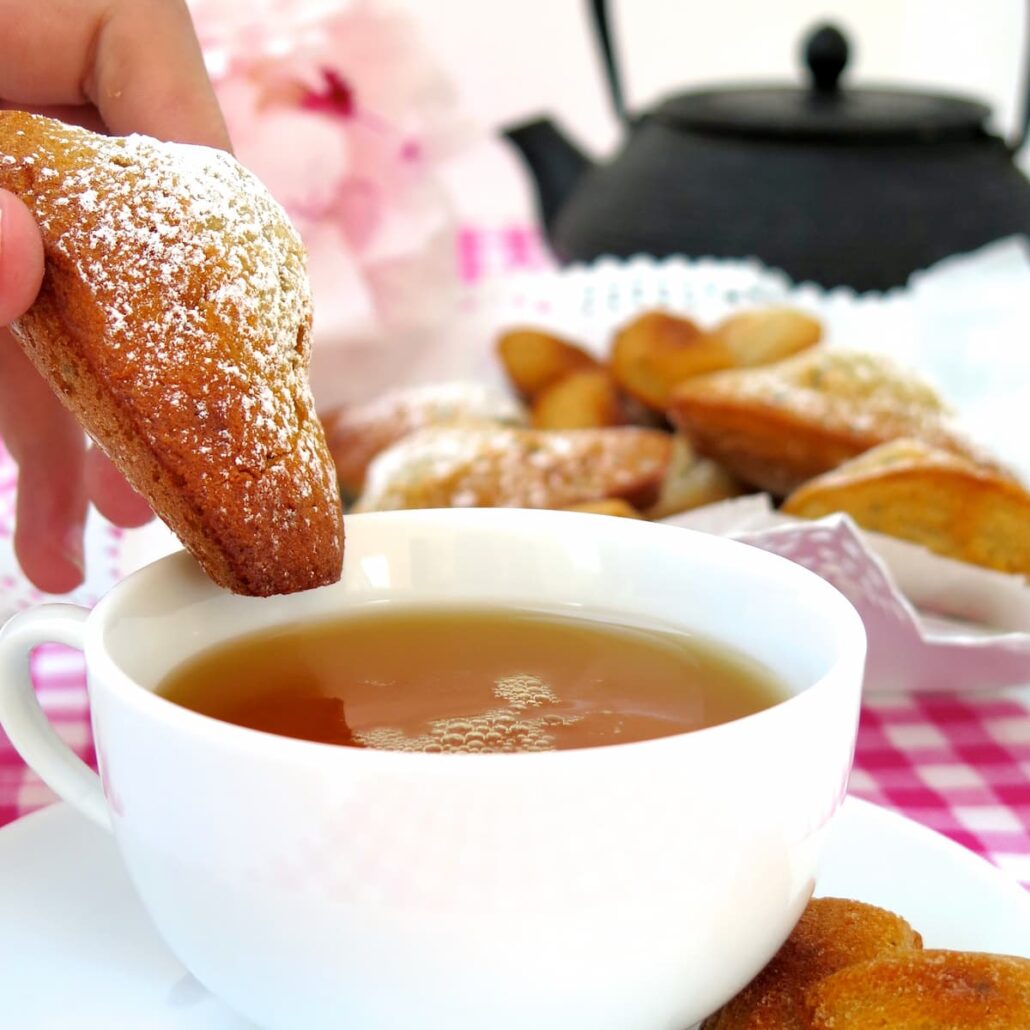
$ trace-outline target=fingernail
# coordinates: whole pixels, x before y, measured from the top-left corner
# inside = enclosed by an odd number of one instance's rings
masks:
[[[3,247],[3,221],[4,209],[2,199],[0,199],[0,257],[2,257]]]
[[[75,566],[80,573],[84,574],[85,568],[83,542],[84,526],[77,525],[69,528],[64,537],[62,549],[62,554],[69,562]]]

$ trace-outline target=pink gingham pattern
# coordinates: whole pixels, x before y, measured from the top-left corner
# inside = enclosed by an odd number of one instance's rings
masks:
[[[80,653],[54,644],[37,650],[32,659],[31,668],[39,699],[51,722],[64,741],[84,760],[96,769],[85,682],[83,659]],[[0,730],[0,826],[54,801],[54,795],[22,762],[4,734]]]
[[[868,697],[863,707],[850,792],[901,813],[983,855],[1030,888],[1030,710],[1024,691],[1022,699],[1013,694],[997,696],[971,695],[905,695]]]
[[[492,276],[512,272],[542,269],[548,267],[550,260],[539,233],[533,228],[521,225],[512,225],[489,231],[468,227],[458,230],[456,245],[459,277],[465,285],[474,285]]]
[[[866,700],[863,709],[850,792],[875,803],[892,808],[972,849],[1030,888],[1030,691],[995,695],[879,695]],[[31,665],[41,703],[60,734],[84,760],[95,765],[82,661],[80,654],[54,646],[39,649]],[[467,285],[506,271],[546,267],[547,257],[535,231],[517,226],[494,231],[464,229],[458,237],[458,261],[461,278]],[[4,736],[0,733],[0,826],[55,800],[53,796],[24,765]],[[13,529],[16,470],[0,445],[0,548],[10,548]],[[117,546],[117,531],[106,527],[109,540],[103,557],[106,561]],[[0,597],[25,585],[0,578]]]

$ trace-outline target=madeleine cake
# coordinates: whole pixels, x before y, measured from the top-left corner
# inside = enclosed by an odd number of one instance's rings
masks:
[[[605,499],[621,498],[640,510],[656,502],[672,457],[672,437],[665,432],[631,427],[563,430],[538,430],[491,426],[455,426],[425,429],[407,436],[380,454],[370,465],[363,494],[354,510],[362,511],[410,508],[491,507],[564,508]]]
[[[864,528],[917,543],[940,555],[1030,577],[1030,494],[1015,480],[951,452],[911,439],[903,438],[876,447],[799,487],[782,505],[785,512],[807,518],[820,518],[834,512],[846,512]]]
[[[340,576],[343,544],[342,518],[333,466],[309,391],[311,303],[303,246],[283,211],[256,179],[226,153],[135,136],[116,139],[20,112],[0,112],[0,186],[20,196],[40,223],[45,249],[45,277],[37,302],[12,328],[33,362],[100,447],[195,556],[213,581],[236,592],[263,595],[300,590],[334,581]]]
[[[907,436],[978,461],[986,461],[953,427],[949,410],[933,388],[885,357],[836,347],[815,347],[772,365],[723,371],[689,380],[678,387],[670,402],[669,415],[702,453],[712,457],[745,482],[781,497],[804,482],[888,440]]]

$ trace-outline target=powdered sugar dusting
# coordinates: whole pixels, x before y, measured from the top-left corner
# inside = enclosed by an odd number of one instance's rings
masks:
[[[698,384],[698,389],[705,389],[705,381],[745,399],[751,399],[776,407],[785,407],[801,416],[805,415],[858,432],[871,432],[885,420],[905,419],[913,424],[939,422],[949,413],[936,391],[917,376],[884,356],[836,347],[811,349],[793,358],[764,367],[720,373]]]
[[[224,530],[239,521],[266,526],[274,519],[277,537],[302,532],[316,507],[298,502],[317,493],[323,506],[334,503],[335,481],[307,384],[311,303],[303,246],[284,213],[262,185],[229,155],[209,148],[164,143],[145,137],[107,138],[40,118],[41,133],[17,140],[23,151],[5,155],[3,175],[20,175],[21,191],[44,230],[48,271],[71,273],[87,287],[100,324],[88,327],[80,344],[117,403],[126,409],[174,475],[187,468],[194,508],[226,515]]]
[[[932,386],[916,374],[885,355],[836,347],[814,348],[786,360],[763,367],[729,370],[698,378],[680,386],[680,405],[673,403],[673,413],[691,417],[691,399],[724,401],[733,407],[780,410],[799,423],[809,423],[821,431],[848,435],[863,449],[897,437],[912,437],[1006,473],[956,426],[954,415]]]
[[[355,509],[360,510],[423,507],[509,507],[558,508],[609,496],[620,496],[644,483],[659,483],[669,463],[671,440],[668,434],[647,429],[619,428],[541,431],[484,425],[427,428],[407,436],[378,456],[369,468],[365,491]]]
[[[918,439],[902,437],[877,446],[827,472],[814,481],[826,485],[848,482],[864,478],[876,478],[885,472],[936,469],[957,471],[966,475],[990,479],[998,475],[990,468],[979,464],[967,457],[932,446]]]

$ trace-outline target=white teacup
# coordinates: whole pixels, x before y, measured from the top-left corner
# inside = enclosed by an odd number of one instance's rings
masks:
[[[232,596],[213,586],[184,553],[163,559],[120,583],[93,611],[53,604],[14,617],[0,636],[0,721],[23,756],[62,797],[114,833],[134,885],[166,942],[204,985],[262,1027],[426,1028],[430,1030],[679,1030],[710,1013],[754,975],[787,935],[811,893],[826,829],[844,795],[856,730],[865,646],[863,626],[845,598],[797,564],[744,545],[675,528],[610,517],[552,512],[450,510],[364,515],[349,518],[344,578],[336,586],[269,600]],[[246,632],[376,604],[438,604],[538,607],[632,624],[683,627],[748,653],[778,673],[795,696],[771,709],[716,728],[646,742],[550,753],[451,755],[360,750],[272,736],[203,717],[153,694],[154,685],[175,665],[200,650]],[[26,668],[29,649],[51,640],[84,649],[102,784],[58,739],[37,706]]]

